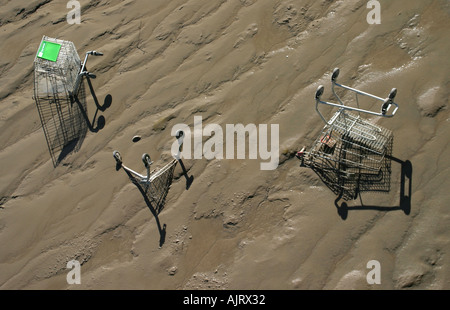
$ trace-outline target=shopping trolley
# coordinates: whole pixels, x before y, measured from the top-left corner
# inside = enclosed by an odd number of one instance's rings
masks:
[[[48,147],[54,166],[58,164],[59,160],[57,153],[61,151],[67,146],[73,143],[80,145],[87,131],[86,117],[87,113],[86,96],[83,81],[84,77],[93,78],[97,77],[86,69],[89,55],[98,56],[104,55],[96,51],[88,51],[82,63],[73,42],[43,36],[37,53],[34,60],[34,99],[38,110]]]
[[[113,156],[116,161],[117,170],[121,168],[125,171],[130,179],[139,189],[153,209],[155,210],[157,214],[163,209],[166,197],[171,186],[173,179],[174,169],[179,161],[182,165],[181,158],[181,152],[184,136],[184,131],[177,131],[176,136],[178,143],[178,152],[174,154],[172,160],[159,169],[150,170],[151,166],[153,163],[149,154],[145,152],[142,156],[142,161],[146,169],[146,175],[139,173],[124,165],[121,154],[116,149],[113,153]]]
[[[296,156],[301,159],[304,165],[313,169],[331,190],[345,199],[355,199],[360,191],[389,191],[390,187],[391,160],[393,144],[393,132],[362,117],[361,113],[389,118],[396,114],[398,106],[394,101],[397,91],[394,87],[386,99],[337,83],[337,78],[339,74],[339,69],[334,69],[331,79],[333,96],[337,99],[338,103],[327,102],[321,99],[324,92],[324,86],[320,85],[315,93],[316,111],[325,124],[319,136],[307,152],[305,147]],[[359,107],[358,95],[369,97],[382,102],[380,111],[372,111],[363,109]],[[348,91],[355,92],[357,107],[344,104],[340,97],[336,92],[335,87],[339,87]],[[324,104],[338,109],[330,119],[326,120],[319,107]]]

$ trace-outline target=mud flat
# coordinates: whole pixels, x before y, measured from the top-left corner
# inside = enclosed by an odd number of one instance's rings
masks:
[[[66,1],[15,1],[3,3],[0,15],[0,200],[0,289],[450,289],[450,240],[449,147],[450,125],[448,105],[449,92],[450,4],[446,0],[422,1],[416,0],[384,1],[381,8],[381,25],[368,25],[366,1],[273,1],[264,0],[218,1],[182,0],[164,1],[82,1],[81,24],[68,25]],[[333,68],[341,68],[341,82],[384,97],[395,86],[400,109],[393,119],[372,119],[395,133],[391,186],[389,193],[364,193],[356,200],[341,202],[310,169],[300,167],[294,153],[317,137],[323,125],[314,108],[314,93],[320,83],[328,86]],[[88,132],[79,151],[67,155],[55,169],[48,152],[33,96],[33,61],[42,35],[73,41],[81,54],[89,50],[103,51],[104,57],[89,59],[89,69],[97,75],[93,83],[98,100],[112,99],[110,108],[99,112],[107,121],[99,132]],[[146,151],[158,165],[170,159],[171,129],[177,124],[193,125],[194,116],[202,116],[203,124],[279,124],[280,164],[276,170],[261,171],[259,159],[184,159],[184,165],[194,181],[188,189],[179,165],[163,209],[155,219],[140,193],[122,171],[117,171],[111,152],[120,150],[126,164],[144,173],[140,157]],[[371,285],[366,282],[367,263],[373,259],[381,263],[381,284]],[[66,280],[68,260],[81,262],[81,285],[69,285]],[[88,95],[88,114],[92,120],[96,108]],[[324,97],[331,98],[331,90],[327,86]],[[404,188],[404,173],[411,181]],[[133,136],[139,135],[141,140],[133,144]]]

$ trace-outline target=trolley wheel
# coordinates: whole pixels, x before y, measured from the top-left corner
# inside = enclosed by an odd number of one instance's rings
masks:
[[[393,100],[395,97],[397,93],[397,89],[395,88],[394,88],[390,91],[389,98],[391,100]]]
[[[122,164],[122,160],[121,156],[119,152],[115,150],[113,153],[113,157],[114,157],[118,164]]]
[[[183,137],[184,137],[184,132],[182,130],[178,130],[176,133],[176,136],[174,136],[178,139],[179,139]]]
[[[382,115],[385,115],[387,111],[388,107],[389,108],[391,101],[391,99],[387,98],[389,99],[386,99],[382,105],[381,110]]]
[[[149,155],[150,154],[144,153],[142,156],[142,160],[146,168],[147,168],[152,164],[151,159]]]
[[[320,85],[316,91],[315,97],[318,101],[324,92],[324,86],[322,85]]]
[[[339,75],[340,71],[340,69],[339,68],[335,68],[333,71],[331,79],[333,81],[335,81]]]

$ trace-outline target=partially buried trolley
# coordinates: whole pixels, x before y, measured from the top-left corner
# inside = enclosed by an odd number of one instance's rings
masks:
[[[394,87],[387,98],[381,98],[371,94],[337,83],[337,78],[339,74],[339,69],[334,69],[332,76],[332,92],[338,103],[323,101],[321,97],[324,91],[324,87],[320,85],[315,93],[316,111],[325,124],[319,136],[307,152],[304,147],[297,155],[305,166],[312,168],[320,177],[325,184],[336,194],[341,196],[345,200],[356,199],[359,192],[372,191],[388,192],[390,188],[391,160],[393,144],[393,134],[390,130],[361,117],[361,113],[388,118],[393,117],[398,110],[398,106],[394,101],[397,91]],[[366,96],[382,102],[380,112],[375,112],[359,108],[358,95]],[[335,86],[353,92],[356,96],[357,107],[345,105],[335,90]],[[319,109],[320,104],[338,108],[328,122]]]
[[[179,161],[181,164],[181,148],[183,143],[184,135],[184,131],[177,131],[176,136],[178,143],[178,152],[172,155],[174,158],[169,162],[165,164],[162,168],[151,171],[150,168],[153,163],[149,154],[145,152],[142,156],[142,160],[146,170],[146,175],[141,174],[124,165],[121,154],[116,149],[113,153],[113,156],[116,161],[117,171],[121,168],[126,172],[129,178],[138,188],[148,204],[152,207],[156,214],[160,213],[164,207],[166,197],[172,184],[175,167]]]
[[[73,42],[43,36],[40,45],[34,60],[34,97],[51,157],[55,167],[61,159],[57,154],[70,145],[74,148],[82,142],[87,130],[85,118],[87,111],[85,91],[83,81],[83,77],[95,78],[95,75],[87,71],[86,66],[89,55],[100,56],[104,54],[94,51],[87,52],[82,63]]]

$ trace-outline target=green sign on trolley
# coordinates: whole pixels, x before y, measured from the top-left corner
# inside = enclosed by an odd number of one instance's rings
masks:
[[[59,44],[43,40],[38,50],[38,52],[37,57],[51,61],[56,62],[61,48],[61,44]]]

